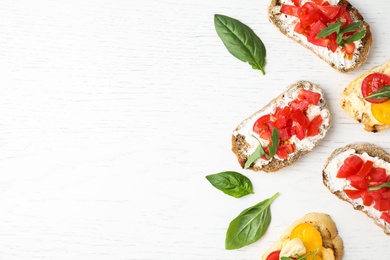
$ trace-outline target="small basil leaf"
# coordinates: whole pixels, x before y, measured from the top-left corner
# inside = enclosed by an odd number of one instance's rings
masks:
[[[361,27],[362,23],[362,21],[358,21],[360,22],[356,22],[352,23],[345,27],[340,30],[340,33],[343,34],[349,32],[353,32],[357,30]]]
[[[321,29],[320,33],[317,34],[316,38],[325,38],[333,33],[339,34],[341,28],[342,22],[338,19],[337,18],[337,23],[327,23],[327,27],[322,29]]]
[[[279,146],[280,139],[279,136],[279,132],[277,128],[275,127],[272,132],[271,139],[271,141],[272,145],[268,144],[269,154],[266,154],[266,157],[269,159],[274,157],[276,153]]]
[[[220,190],[226,194],[234,197],[239,198],[249,194],[253,194],[253,188],[250,179],[243,175],[237,172],[231,171],[226,171],[228,172],[223,172],[206,176],[206,179],[216,188]]]
[[[251,244],[255,242],[263,236],[268,228],[271,221],[271,216],[270,205],[280,193],[277,193],[270,198],[269,198],[253,206],[248,208],[243,211],[234,219],[230,223],[227,231],[225,243],[225,248],[229,250],[241,248],[247,245]]]
[[[343,41],[346,43],[352,43],[352,42],[360,40],[366,33],[366,31],[364,30],[361,31],[356,33],[352,35]]]
[[[256,149],[248,158],[244,166],[244,169],[246,169],[250,167],[252,163],[256,161],[258,159],[263,155],[265,154],[265,152],[261,144],[261,142],[258,147]]]
[[[390,86],[385,86],[379,89],[379,90],[375,92],[370,95],[366,96],[365,99],[377,99],[390,98]]]
[[[233,18],[223,15],[215,14],[214,19],[214,25],[217,33],[226,47],[230,53],[238,59],[244,62],[248,62],[252,67],[254,69],[258,69],[265,75],[264,68],[265,64],[266,50],[264,45],[260,38],[255,34],[251,28],[237,20]]]

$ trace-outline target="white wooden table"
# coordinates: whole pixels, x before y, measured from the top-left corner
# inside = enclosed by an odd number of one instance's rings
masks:
[[[335,220],[345,244],[345,259],[388,259],[390,254],[389,237],[367,217],[333,195],[322,184],[321,171],[326,159],[334,149],[353,142],[369,141],[390,151],[390,132],[368,133],[339,107],[340,94],[346,84],[366,70],[386,62],[390,57],[390,3],[384,0],[352,1],[372,27],[374,42],[367,62],[355,72],[340,74],[308,51],[284,36],[268,21],[266,11],[269,1],[199,0],[86,1],[10,0],[0,2],[0,259],[9,260],[48,259],[52,260],[207,259],[258,259],[292,221],[309,212],[326,212]],[[324,88],[332,114],[332,126],[326,137],[314,151],[301,158],[296,164],[277,173],[268,174],[241,170],[230,148],[231,133],[238,123],[263,106],[292,83],[302,79],[311,81]],[[229,55],[215,31],[212,17],[217,13],[231,16],[247,24],[260,36],[267,48],[266,76]],[[255,243],[238,250],[224,250],[225,233],[229,222],[244,209],[278,192],[281,194],[272,205],[272,222],[265,236]],[[234,199],[213,188],[205,179],[206,175],[228,170],[240,171],[252,180],[256,194],[239,199]]]

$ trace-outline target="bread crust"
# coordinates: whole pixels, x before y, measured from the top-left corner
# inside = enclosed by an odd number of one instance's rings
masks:
[[[390,124],[384,124],[376,120],[373,116],[370,109],[371,103],[365,101],[362,95],[361,90],[361,86],[363,81],[365,77],[375,72],[378,72],[386,74],[390,76],[390,60],[385,63],[381,65],[375,67],[359,76],[352,81],[346,86],[341,95],[341,100],[340,104],[344,111],[352,117],[359,122],[363,124],[365,130],[369,132],[378,132],[390,128]]]
[[[232,150],[236,156],[240,164],[243,169],[249,156],[245,153],[250,147],[250,145],[246,139],[248,137],[237,132],[246,125],[252,123],[254,118],[258,118],[262,115],[273,105],[277,103],[287,95],[301,88],[311,89],[322,94],[319,102],[322,110],[325,110],[327,115],[327,119],[323,121],[322,130],[317,139],[313,140],[313,149],[295,151],[288,160],[279,160],[273,157],[269,163],[261,166],[261,167],[253,164],[248,168],[254,171],[275,172],[296,162],[300,157],[309,152],[312,151],[325,136],[330,126],[330,120],[331,118],[329,109],[323,91],[316,85],[308,81],[299,81],[288,86],[287,90],[272,100],[265,106],[239,124],[234,131],[232,137]]]
[[[338,3],[339,6],[346,6],[346,10],[351,14],[353,21],[362,21],[363,23],[362,28],[366,30],[366,33],[361,40],[361,44],[357,48],[354,54],[351,63],[344,59],[344,54],[340,52],[333,53],[329,55],[320,53],[316,50],[316,46],[310,43],[303,37],[299,37],[298,34],[293,32],[296,22],[291,25],[287,25],[282,18],[286,16],[280,12],[281,5],[287,0],[272,0],[267,11],[269,20],[285,35],[310,50],[336,70],[345,73],[356,69],[362,65],[366,61],[372,45],[373,38],[370,26],[364,19],[361,13],[349,2],[345,0],[340,0]],[[333,56],[333,59],[329,58]]]
[[[328,172],[327,167],[338,155],[351,149],[355,150],[355,154],[361,154],[366,153],[370,156],[374,157],[378,157],[386,161],[386,162],[390,162],[390,154],[383,149],[373,144],[369,143],[353,143],[337,149],[330,155],[325,164],[324,169],[322,173],[324,185],[335,195],[340,199],[345,201],[351,204],[355,210],[361,211],[365,213],[369,218],[373,219],[375,224],[382,228],[385,234],[390,235],[390,225],[374,216],[367,208],[367,207],[359,203],[354,202],[347,196],[345,192],[337,190],[336,191],[331,188],[333,180],[332,175]]]
[[[322,237],[323,243],[323,247],[327,248],[332,249],[336,260],[341,260],[344,253],[344,248],[342,238],[338,235],[338,231],[336,225],[329,215],[324,213],[308,213],[301,218],[293,222],[283,233],[280,237],[262,256],[262,260],[265,260],[270,253],[276,250],[280,250],[287,241],[290,240],[290,235],[292,231],[298,224],[305,223],[311,224],[313,226],[319,231]]]

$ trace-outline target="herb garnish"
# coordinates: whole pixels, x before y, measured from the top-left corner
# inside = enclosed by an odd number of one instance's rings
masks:
[[[241,248],[247,245],[251,244],[255,242],[262,237],[268,228],[271,221],[271,215],[270,206],[271,204],[279,194],[278,192],[270,198],[269,198],[253,206],[248,208],[243,211],[234,219],[230,223],[226,234],[225,247],[228,250]]]
[[[385,182],[387,183],[383,183],[377,186],[371,186],[367,189],[370,191],[376,191],[382,188],[386,187],[390,187],[390,182]]]
[[[357,32],[345,39],[342,38],[344,38],[344,34],[349,32],[353,32],[357,30],[362,26],[363,22],[361,21],[355,22],[348,25],[341,29],[342,23],[339,19],[337,19],[337,23],[327,23],[327,27],[322,29],[321,29],[320,33],[317,34],[316,38],[325,38],[333,33],[336,33],[337,37],[336,39],[336,43],[340,46],[344,46],[345,43],[351,43],[355,41],[360,40],[365,35],[366,31],[367,30],[362,30],[358,32]]]
[[[264,68],[265,64],[266,50],[264,45],[260,38],[257,36],[251,28],[239,21],[233,18],[223,15],[215,14],[214,19],[214,24],[216,31],[218,35],[221,39],[225,46],[231,54],[243,62],[247,62],[251,65],[253,69],[258,69],[265,75]]]
[[[215,174],[208,175],[206,178],[214,187],[220,190],[226,194],[234,197],[239,198],[249,194],[253,194],[253,188],[250,179],[243,175],[237,172],[231,171],[225,171],[227,172],[222,172]]]
[[[277,128],[273,128],[272,134],[271,137],[271,142],[268,146],[269,153],[267,154],[261,144],[260,142],[259,146],[256,149],[248,158],[244,166],[244,170],[245,169],[249,168],[252,163],[263,156],[264,154],[267,159],[270,159],[274,157],[278,148],[280,140],[279,136],[279,132]]]
[[[382,99],[387,98],[385,99],[390,99],[390,86],[384,86],[377,91],[363,98],[368,99]]]
[[[312,259],[315,259],[315,257],[317,254],[319,249],[318,248],[316,249],[312,251],[311,251],[305,255],[303,256],[298,255],[300,254],[296,254],[293,258],[291,257],[281,257],[281,260],[307,260],[307,257],[311,255],[313,255]]]

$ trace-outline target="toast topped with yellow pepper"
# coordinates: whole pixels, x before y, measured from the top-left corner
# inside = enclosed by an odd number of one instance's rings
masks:
[[[369,132],[378,132],[390,128],[390,59],[389,61],[379,66],[377,66],[359,76],[347,85],[341,95],[341,106],[348,114],[359,122],[363,124],[365,130]]]
[[[341,260],[344,253],[343,241],[339,235],[336,225],[329,215],[322,213],[309,213],[292,223],[281,236],[278,241],[267,250],[262,256],[262,260],[278,260],[284,257],[291,259],[304,258],[310,260]]]

